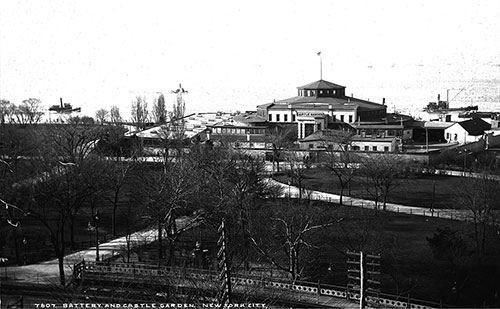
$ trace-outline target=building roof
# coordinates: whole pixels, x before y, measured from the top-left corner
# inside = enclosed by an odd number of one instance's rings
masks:
[[[352,137],[352,141],[355,142],[372,142],[370,143],[379,142],[385,142],[383,143],[391,142],[397,138],[395,137],[381,137],[365,136],[365,137],[358,135]]]
[[[300,89],[315,90],[318,89],[343,89],[347,87],[343,86],[326,81],[321,79],[322,80],[319,80],[309,84],[302,86],[296,88]]]
[[[335,120],[327,124],[327,129],[334,130],[350,131],[354,132],[355,130],[353,126],[352,126],[348,123],[339,120]]]
[[[255,123],[265,123],[266,121],[266,119],[260,116],[259,116],[255,113],[245,113],[247,114],[238,115],[234,116],[233,119],[234,121],[242,123],[254,124]]]
[[[433,121],[428,121],[423,123],[423,127],[425,128],[438,129],[445,129],[453,125],[455,123],[451,122]]]
[[[404,126],[403,125],[391,124],[359,124],[354,123],[352,126],[357,129],[371,129],[390,130],[400,130],[404,129]]]
[[[266,142],[266,136],[261,134],[251,135],[247,135],[225,134],[214,133],[210,135],[210,140],[215,141],[219,141],[228,143],[241,142],[262,143]]]
[[[328,130],[323,130],[317,131],[311,134],[300,140],[300,142],[322,141],[329,142],[336,142],[341,143],[345,142],[353,135],[352,133],[348,131],[326,129]]]
[[[491,129],[491,125],[486,122],[480,118],[479,117],[475,117],[471,119],[457,123],[461,126],[466,130],[468,134],[472,136],[476,136],[483,135],[485,130]]]
[[[304,96],[296,96],[294,97],[285,99],[270,103],[259,105],[258,108],[266,109],[269,108],[277,109],[281,108],[286,109],[289,103],[294,109],[301,109],[299,108],[309,109],[313,107],[318,108],[322,107],[327,110],[331,104],[332,108],[337,110],[342,109],[347,110],[351,110],[359,108],[368,109],[381,108],[385,108],[384,105],[351,97],[344,96],[342,97],[326,97]]]

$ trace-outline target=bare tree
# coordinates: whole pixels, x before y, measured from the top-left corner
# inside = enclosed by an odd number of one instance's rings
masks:
[[[105,199],[109,201],[112,205],[112,232],[113,236],[116,236],[116,215],[119,203],[121,191],[122,191],[125,179],[129,171],[131,165],[130,161],[117,161],[113,162],[108,162],[107,165],[108,166],[106,175],[105,176],[106,182],[112,195],[105,194]]]
[[[45,135],[46,145],[46,156],[55,158],[62,164],[68,166],[67,175],[71,175],[70,171],[76,174],[66,181],[67,189],[67,203],[71,204],[67,213],[70,230],[70,238],[73,249],[74,245],[74,220],[77,216],[86,199],[103,189],[101,180],[103,179],[105,170],[102,161],[91,154],[103,132],[102,127],[89,125],[77,121],[70,124],[53,125],[48,128]]]
[[[293,282],[299,279],[304,269],[305,265],[301,259],[301,256],[304,251],[313,247],[310,236],[315,232],[326,228],[342,220],[342,219],[333,220],[329,218],[322,217],[322,213],[321,208],[309,201],[299,200],[286,200],[278,203],[268,212],[260,212],[254,220],[259,220],[260,224],[252,231],[250,239],[261,256],[280,270],[287,272]]]
[[[31,98],[26,100],[25,100],[18,106],[11,104],[10,106],[6,105],[7,109],[5,113],[6,115],[10,115],[11,122],[17,123],[23,125],[32,124],[36,124],[40,122],[43,115],[41,103],[40,99]]]
[[[276,169],[279,173],[280,169],[279,164],[280,160],[284,160],[281,157],[282,152],[286,149],[290,149],[293,145],[294,141],[296,141],[297,137],[296,127],[288,125],[284,126],[276,125],[276,126],[269,128],[267,132],[267,136],[268,140],[272,148],[272,152],[273,170],[276,163]]]
[[[10,101],[2,99],[1,101],[0,99],[0,124],[4,125],[6,123],[10,123],[11,121],[11,113],[12,109],[11,108],[12,104]]]
[[[325,147],[324,158],[323,163],[326,168],[331,171],[334,176],[338,179],[340,186],[340,198],[339,202],[342,206],[344,193],[347,186],[349,186],[353,178],[356,168],[354,165],[356,160],[350,150],[350,142],[352,135],[350,132],[335,130],[328,130],[323,132],[323,143]]]
[[[497,195],[500,189],[500,183],[497,179],[487,172],[482,172],[479,177],[467,177],[462,179],[463,185],[457,188],[456,197],[457,203],[459,208],[469,211],[468,219],[473,223],[474,235],[473,239],[476,247],[476,252],[480,254],[484,253],[487,246],[488,232],[496,232],[494,228],[498,224],[500,216]]]
[[[386,209],[386,205],[387,199],[391,191],[398,186],[405,177],[407,172],[406,163],[402,157],[383,154],[383,155],[370,156],[362,159],[361,167],[361,171],[365,178],[367,191],[374,199],[376,208],[379,209],[379,203],[382,202],[384,212]]]
[[[58,261],[59,268],[60,284],[64,286],[66,282],[64,271],[64,257],[66,249],[65,244],[65,228],[67,224],[72,205],[67,203],[61,195],[67,193],[65,186],[65,182],[66,166],[53,162],[53,160],[39,160],[38,163],[37,177],[32,179],[29,184],[19,186],[17,190],[18,198],[16,203],[26,211],[33,218],[40,222],[43,227],[47,231]]]
[[[189,92],[183,88],[181,84],[179,84],[179,88],[175,90],[174,90],[170,92],[176,94],[176,101],[173,106],[172,115],[173,119],[175,120],[179,120],[184,118],[185,112],[185,100],[183,99],[183,95]]]
[[[110,111],[110,121],[115,124],[123,122],[123,120],[121,116],[119,108],[116,106],[111,106]]]
[[[97,122],[98,122],[102,125],[107,121],[110,115],[110,113],[107,109],[101,108],[96,111],[96,117],[95,115]]]
[[[148,105],[145,97],[138,96],[137,95],[135,99],[132,103],[131,114],[133,124],[134,122],[138,127],[140,129],[144,129],[145,125],[148,120],[149,115],[148,110]]]
[[[153,107],[153,113],[154,121],[157,123],[165,123],[167,118],[167,112],[165,104],[165,98],[163,94],[159,94],[161,95],[156,99],[154,104]]]
[[[290,185],[294,185],[298,187],[299,191],[299,198],[302,198],[305,190],[304,187],[303,182],[306,176],[306,173],[310,166],[310,158],[306,156],[300,156],[295,152],[293,152],[288,155],[287,161],[289,164],[289,168],[288,173],[290,180]]]
[[[173,263],[173,258],[174,246],[180,234],[199,221],[201,217],[198,215],[187,217],[185,222],[182,227],[177,226],[177,220],[180,216],[194,212],[193,205],[190,200],[196,190],[195,172],[192,168],[188,160],[182,158],[177,160],[168,162],[157,162],[154,166],[143,163],[138,166],[137,170],[139,174],[137,185],[135,187],[136,193],[134,194],[137,202],[144,206],[145,214],[149,219],[157,225],[158,233],[158,255],[160,260],[164,260],[163,251],[163,236],[165,231],[169,244],[170,252],[167,263]]]

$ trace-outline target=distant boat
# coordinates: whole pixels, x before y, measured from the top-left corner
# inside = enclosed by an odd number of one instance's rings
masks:
[[[49,111],[51,111],[59,113],[64,113],[81,112],[81,108],[79,107],[75,108],[74,109],[70,103],[63,103],[62,98],[60,98],[60,105],[54,105],[49,108]]]
[[[438,94],[437,102],[429,102],[425,108],[422,110],[429,113],[442,113],[440,114],[451,112],[468,112],[475,111],[479,110],[477,105],[473,106],[469,106],[452,108],[449,107],[449,102],[448,98],[449,94],[449,90],[447,90],[447,97],[446,101],[444,101],[440,100],[440,95]],[[462,88],[458,94],[455,97],[463,91],[466,89]]]
[[[423,109],[425,112],[432,113],[438,113],[457,112],[455,111],[462,112],[468,112],[475,111],[479,110],[477,105],[471,106],[459,107],[453,108],[449,108],[447,102],[445,101],[441,101],[437,103],[435,102],[429,102],[427,106]],[[445,105],[441,103],[446,103]]]

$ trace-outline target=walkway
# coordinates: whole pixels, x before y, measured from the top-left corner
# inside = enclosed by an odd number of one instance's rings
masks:
[[[51,260],[32,265],[0,267],[0,276],[3,283],[7,282],[19,284],[26,283],[49,284],[59,285],[59,276],[58,259]],[[90,247],[90,248],[65,256],[64,260],[66,281],[68,282],[72,275],[73,269],[73,265],[85,259],[87,261],[94,261],[96,258],[96,247]],[[100,245],[99,250],[101,260],[107,259],[120,253],[127,247],[127,238],[125,236]],[[153,242],[157,239],[157,230],[153,228],[131,234],[129,239],[131,248]]]
[[[468,210],[450,209],[434,209],[434,211],[428,208],[413,206],[402,205],[393,203],[386,203],[386,211],[415,215],[440,218],[447,219],[465,221],[471,220],[472,212]],[[340,203],[340,195],[305,189],[302,194],[302,198],[309,198],[312,200],[319,200],[332,203]],[[343,196],[343,205],[348,206],[358,207],[372,209],[376,208],[375,201]],[[298,187],[288,185],[269,178],[269,181],[273,184],[281,186],[283,190],[282,198],[283,197],[299,198],[299,191]],[[379,203],[379,208],[382,208],[382,203]]]

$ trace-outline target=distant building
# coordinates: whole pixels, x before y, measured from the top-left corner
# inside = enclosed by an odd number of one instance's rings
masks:
[[[330,130],[320,130],[300,140],[299,142],[301,150],[322,150],[345,151],[343,150],[370,152],[399,152],[401,145],[400,140],[395,134],[379,135],[375,135],[371,134],[367,135],[355,135],[352,131]]]
[[[328,128],[328,124],[338,121],[351,124],[356,122],[373,121],[377,121],[386,116],[386,105],[375,103],[355,98],[352,96],[346,96],[346,87],[342,86],[323,80],[317,81],[297,88],[299,92],[297,96],[257,106],[257,115],[272,123],[297,123],[298,127],[298,138],[302,139],[315,132]]]
[[[485,132],[491,128],[491,125],[486,122],[480,118],[472,118],[472,119],[456,123],[446,128],[444,132],[446,141],[450,143],[453,142],[457,142],[460,144],[464,144],[478,141],[480,139],[485,135]]]

